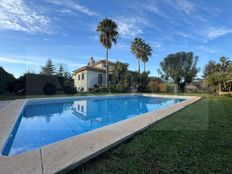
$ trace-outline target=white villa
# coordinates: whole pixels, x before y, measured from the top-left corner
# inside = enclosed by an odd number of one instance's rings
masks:
[[[94,88],[95,85],[101,85],[105,83],[106,73],[106,60],[102,60],[95,62],[92,56],[87,66],[82,67],[74,71],[73,75],[74,83],[74,84],[77,89],[77,91],[86,92],[90,91],[88,90]],[[109,81],[111,81],[111,76],[112,72],[114,69],[114,63],[113,63],[109,61],[108,63],[109,69]]]

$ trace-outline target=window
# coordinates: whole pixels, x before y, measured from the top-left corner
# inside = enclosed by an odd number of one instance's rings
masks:
[[[78,75],[78,80],[80,80],[80,75]]]
[[[84,72],[82,75],[82,80],[84,80]]]
[[[84,112],[84,106],[81,106],[81,112]]]
[[[102,84],[102,74],[98,74],[98,83],[101,84]]]

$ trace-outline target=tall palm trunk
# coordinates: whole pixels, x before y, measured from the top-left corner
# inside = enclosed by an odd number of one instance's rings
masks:
[[[138,72],[140,75],[140,59],[138,57]]]
[[[106,81],[105,85],[106,83],[106,88],[108,88],[108,74],[109,70],[108,63],[108,48],[106,48]]]
[[[138,88],[140,85],[141,80],[140,69],[140,59],[138,59],[138,70],[139,80],[137,86],[138,84],[137,89],[138,90],[140,89]]]

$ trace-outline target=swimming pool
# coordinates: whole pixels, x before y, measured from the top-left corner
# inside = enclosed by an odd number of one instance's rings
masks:
[[[132,95],[128,96],[112,96],[102,97],[74,98],[54,100],[50,99],[44,100],[34,100],[28,101],[24,107],[4,148],[2,154],[6,156],[10,156],[33,150],[46,145],[74,136],[82,134],[86,132],[127,119],[149,112],[153,111],[173,105],[184,100],[185,99],[171,98],[148,97],[137,95]]]

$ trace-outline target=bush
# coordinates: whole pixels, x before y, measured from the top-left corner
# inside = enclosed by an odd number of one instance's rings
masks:
[[[15,79],[13,75],[7,72],[0,66],[0,94],[1,94],[5,93],[8,87],[8,84],[13,82],[14,80],[15,82]]]
[[[228,97],[232,97],[232,93],[228,93],[227,95]]]
[[[137,85],[138,83],[138,91],[141,92],[145,92],[150,81],[149,74],[151,72],[145,72],[141,73],[140,78],[138,74],[138,78],[137,81],[138,79]]]
[[[69,94],[73,94],[77,93],[77,91],[75,87],[69,86],[65,86],[63,87],[64,93]]]
[[[104,92],[108,92],[108,89],[106,87],[95,84],[94,87],[90,92],[97,93],[95,92],[100,92],[100,93]]]
[[[174,86],[172,85],[167,85],[167,92],[172,93],[174,92]]]
[[[111,84],[109,88],[111,93],[112,92],[115,93],[113,92],[118,92],[118,89],[116,84],[112,84],[112,86]]]
[[[109,88],[110,92],[127,92],[128,90],[128,88],[123,84],[112,84],[112,86],[111,84]]]

